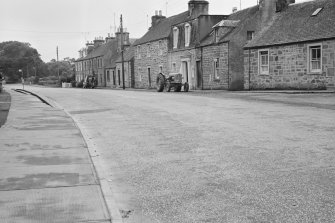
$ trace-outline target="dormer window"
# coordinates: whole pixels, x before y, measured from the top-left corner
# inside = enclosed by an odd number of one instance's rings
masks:
[[[173,30],[173,48],[176,49],[178,48],[178,44],[179,30],[177,27],[174,27]]]
[[[253,39],[254,37],[254,31],[247,31],[247,40],[249,41]]]
[[[190,44],[191,31],[191,27],[190,24],[186,23],[185,26],[185,47],[188,47]]]

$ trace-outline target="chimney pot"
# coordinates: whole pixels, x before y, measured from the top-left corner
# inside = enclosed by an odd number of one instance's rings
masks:
[[[159,16],[162,16],[162,10],[159,10]]]

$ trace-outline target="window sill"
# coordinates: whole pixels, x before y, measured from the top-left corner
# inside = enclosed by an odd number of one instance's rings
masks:
[[[322,75],[323,72],[321,71],[309,71],[308,74],[311,75]]]

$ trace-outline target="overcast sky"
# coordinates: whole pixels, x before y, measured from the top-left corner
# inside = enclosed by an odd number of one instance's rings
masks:
[[[162,10],[163,15],[171,16],[187,10],[188,0],[0,0],[0,42],[14,40],[25,42],[29,42],[40,53],[43,60],[47,62],[56,57],[56,46],[59,46],[59,58],[62,59],[66,57],[77,58],[79,49],[83,47],[87,41],[91,41],[96,37],[101,36],[106,37],[108,32],[114,33],[114,25],[119,26],[120,14],[123,14],[124,22],[124,26],[130,34],[130,38],[139,38],[144,35],[150,25],[151,17],[155,12],[155,10]],[[257,0],[209,0],[209,14],[230,14],[233,7],[246,8],[257,4]],[[303,0],[297,0],[298,3]]]

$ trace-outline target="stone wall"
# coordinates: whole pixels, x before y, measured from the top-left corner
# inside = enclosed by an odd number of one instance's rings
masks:
[[[202,53],[202,68],[203,76],[202,74],[203,89],[229,89],[228,58],[228,43],[224,43],[219,45],[213,45],[204,47]],[[218,78],[215,78],[214,73],[214,60],[219,58]]]
[[[140,51],[138,47],[139,46],[135,46],[135,62],[134,66],[135,82],[135,88],[156,88],[156,79],[157,75],[160,71],[160,65],[162,68],[162,72],[166,75],[168,72],[168,39],[163,39],[148,43],[151,45],[145,44],[140,45]],[[150,68],[150,80],[149,82],[148,68]],[[148,57],[148,49],[150,54]],[[139,54],[142,56],[139,58]],[[149,85],[150,82],[150,87]]]
[[[328,87],[334,87],[335,77],[334,75],[335,71],[335,43],[334,39],[329,41],[315,42],[312,44],[322,44],[322,73],[310,73],[308,67],[308,48],[310,43],[295,44],[265,48],[269,50],[269,75],[263,75],[259,74],[259,63],[258,59],[259,49],[244,50],[244,64],[245,68],[244,77],[245,89],[294,89],[324,89]],[[250,80],[250,86],[249,83],[249,78]]]

